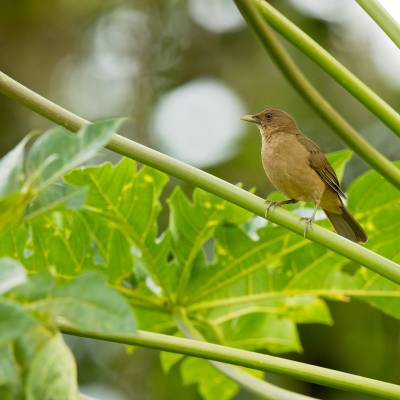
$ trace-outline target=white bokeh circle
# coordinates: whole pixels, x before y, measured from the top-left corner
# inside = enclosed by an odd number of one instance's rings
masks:
[[[245,26],[243,18],[232,0],[188,0],[188,8],[190,16],[197,24],[210,31],[217,33],[230,32],[235,31]]]
[[[165,151],[172,156],[199,167],[215,164],[231,156],[234,151],[237,140],[244,130],[244,126],[239,118],[244,112],[243,104],[239,97],[228,87],[220,81],[213,79],[197,79],[183,85],[164,95],[159,101],[154,110],[152,131],[156,139]]]

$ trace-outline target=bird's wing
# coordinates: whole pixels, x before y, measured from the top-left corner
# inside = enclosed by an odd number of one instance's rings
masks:
[[[300,143],[306,148],[309,153],[309,163],[311,167],[315,170],[324,182],[331,188],[340,196],[344,198],[346,197],[341,188],[338,179],[334,170],[317,144],[315,144],[312,140],[301,134],[296,134],[297,138]]]

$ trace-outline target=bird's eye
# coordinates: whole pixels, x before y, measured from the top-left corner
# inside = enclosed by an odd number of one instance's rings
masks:
[[[266,115],[267,120],[270,121],[272,120],[272,113],[270,112],[269,111]]]

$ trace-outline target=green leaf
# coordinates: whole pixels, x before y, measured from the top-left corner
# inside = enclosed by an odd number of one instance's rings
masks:
[[[158,311],[144,308],[140,307],[135,307],[135,315],[137,319],[137,323],[139,328],[143,330],[153,331],[162,333],[171,334],[176,333],[176,325],[171,314],[167,310],[163,311]]]
[[[400,249],[398,245],[398,240],[400,229],[400,192],[374,171],[369,171],[357,179],[350,187],[348,199],[348,205],[356,218],[368,232],[369,240],[366,245],[370,249],[400,263]],[[352,295],[358,297],[388,314],[396,318],[400,318],[400,287],[386,279],[362,267],[353,266],[351,271],[353,278],[351,286],[347,285],[346,289],[353,290]],[[395,164],[400,168],[400,161]]]
[[[11,193],[21,191],[24,175],[23,167],[24,165],[24,152],[27,142],[31,139],[32,135],[27,135],[16,147],[3,157],[0,161],[0,174],[1,178],[0,185],[0,198],[5,195]]]
[[[0,300],[0,348],[16,339],[24,332],[32,327],[35,322],[24,309],[23,309],[18,305],[4,300]]]
[[[45,312],[52,320],[95,332],[122,334],[130,334],[134,332],[136,328],[135,320],[131,309],[121,295],[107,285],[104,279],[100,274],[92,272],[78,277],[78,278],[68,283],[54,286],[51,290],[48,283],[45,296],[36,300],[38,292],[30,284],[29,291],[25,291],[25,296],[29,293],[34,295],[33,302],[31,302],[29,308],[41,313]],[[36,284],[43,284],[40,279]],[[27,296],[24,301],[28,301]]]
[[[6,385],[16,385],[18,381],[18,373],[14,357],[13,351],[11,345],[10,345],[0,347],[0,387]],[[0,393],[1,395],[1,390]]]
[[[33,201],[24,215],[25,221],[36,217],[42,214],[57,210],[70,209],[78,209],[83,206],[86,194],[86,188],[76,187],[60,183],[56,183],[44,189]]]
[[[274,316],[263,313],[252,313],[223,324],[223,343],[229,346],[244,348],[251,350],[268,350],[275,353],[282,353],[292,351],[301,351],[301,346],[295,323],[288,319],[278,318]]]
[[[122,120],[112,119],[99,121],[81,129],[77,135],[71,135],[64,129],[59,127],[45,133],[35,142],[30,150],[26,163],[30,176],[26,180],[23,171],[23,163],[24,147],[31,136],[29,135],[13,150],[0,161],[0,174],[5,177],[0,184],[0,232],[10,229],[19,223],[27,206],[35,197],[39,196],[28,213],[34,215],[59,206],[63,204],[67,206],[76,206],[77,202],[82,201],[83,189],[63,188],[57,187],[47,188],[50,184],[55,182],[71,169],[86,161],[107,143]],[[25,179],[27,188],[22,189],[22,183]]]
[[[27,400],[79,400],[79,395],[77,381],[77,373],[74,359],[70,351],[63,341],[62,336],[58,334],[53,337],[44,344],[37,352],[33,358],[29,368],[26,385],[26,396]]]
[[[75,276],[83,271],[93,269],[93,256],[90,236],[85,221],[72,211],[46,213],[32,220],[30,224],[31,241],[26,245],[30,245],[30,253],[26,259],[25,264],[29,271],[40,272],[51,270],[59,274],[71,276]]]
[[[5,257],[0,259],[0,295],[6,292],[14,287],[26,282],[27,276],[26,278],[26,273],[24,268],[19,262],[15,260],[10,258]]]
[[[5,196],[0,199],[0,234],[4,231],[8,231],[19,223],[22,218],[24,212],[27,205],[32,198],[31,193],[24,193],[16,192]]]
[[[107,271],[112,281],[117,281],[127,277],[133,273],[134,269],[146,271],[157,285],[161,285],[164,280],[159,274],[163,274],[164,269],[168,268],[167,255],[169,236],[165,237],[160,241],[155,240],[158,234],[157,219],[161,209],[159,198],[168,180],[166,175],[148,167],[144,167],[137,171],[135,162],[128,159],[122,159],[116,166],[106,163],[99,167],[93,167],[75,171],[66,178],[69,183],[79,186],[85,186],[88,190],[88,194],[82,214],[86,221],[91,234],[96,243],[102,258],[108,267],[111,262],[114,266]],[[164,292],[169,291],[164,287]]]
[[[166,374],[170,372],[171,368],[184,358],[184,355],[178,353],[160,352],[160,361],[163,372]]]
[[[123,119],[109,119],[99,121],[81,128],[76,135],[71,134],[63,128],[59,127],[54,128],[44,134],[35,142],[30,151],[27,161],[27,169],[31,174],[35,174],[38,170],[42,173],[37,178],[42,184],[56,181],[69,171],[93,157],[97,152],[107,144],[115,131],[122,123]]]
[[[12,258],[21,262],[24,260],[24,256],[29,237],[29,233],[25,225],[21,225],[13,228],[5,232],[0,233],[0,257],[7,257]]]
[[[348,162],[351,160],[353,153],[351,150],[341,150],[339,151],[338,151],[327,154],[327,158],[330,163],[334,169],[339,180],[339,182],[342,180],[344,173],[345,168]]]
[[[206,360],[194,358],[185,358],[180,366],[184,385],[197,384],[198,386],[198,390],[203,399],[210,400],[227,400],[233,397],[239,391],[239,385],[227,378],[219,372]]]
[[[174,190],[168,201],[171,210],[170,221],[170,229],[173,239],[173,252],[178,262],[179,276],[178,296],[182,295],[193,273],[195,274],[197,269],[204,267],[206,263],[206,255],[203,250],[203,246],[212,236],[218,225],[225,224],[240,224],[244,223],[249,219],[251,214],[244,210],[234,205],[215,196],[198,189],[194,190],[192,203],[188,200],[179,187]]]
[[[190,202],[178,186],[169,198],[168,202],[171,210],[170,227],[174,241],[174,253],[181,264],[185,266],[193,262],[195,257],[199,252],[204,244],[212,235],[218,225],[225,224],[243,224],[250,218],[251,214],[238,207],[215,196],[195,188],[193,195],[193,203]]]

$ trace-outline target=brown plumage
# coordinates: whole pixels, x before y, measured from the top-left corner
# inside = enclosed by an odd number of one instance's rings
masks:
[[[257,114],[244,116],[243,120],[256,123],[260,131],[262,139],[262,148],[261,153],[263,166],[266,173],[273,185],[291,199],[283,202],[270,202],[269,207],[299,201],[314,202],[316,206],[312,217],[306,219],[309,225],[313,222],[317,208],[321,207],[333,225],[337,233],[355,242],[362,243],[367,242],[367,236],[364,230],[345,208],[343,201],[345,197],[335,172],[318,145],[302,134],[292,117],[285,112],[277,109],[269,108]]]

